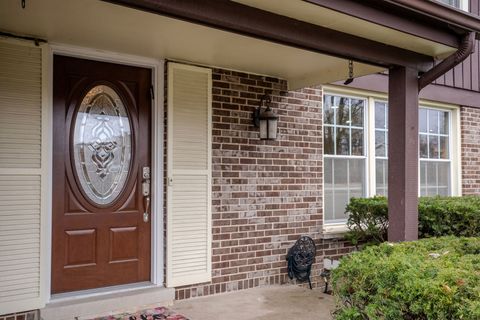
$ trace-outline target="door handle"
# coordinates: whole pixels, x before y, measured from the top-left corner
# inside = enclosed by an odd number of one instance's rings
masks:
[[[142,175],[143,179],[142,188],[142,193],[144,197],[144,207],[143,220],[146,224],[149,220],[150,199],[150,168],[148,167],[143,167],[143,171]]]
[[[143,214],[143,220],[146,224],[149,220],[149,216],[150,200],[150,196],[145,196],[144,199],[144,206],[145,210]]]

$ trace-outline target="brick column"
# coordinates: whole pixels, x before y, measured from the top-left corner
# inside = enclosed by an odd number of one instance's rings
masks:
[[[396,67],[389,70],[389,145],[388,156],[389,160],[388,171],[388,196],[389,224],[388,239],[393,242],[414,240],[418,239],[418,79],[416,70],[403,67]]]

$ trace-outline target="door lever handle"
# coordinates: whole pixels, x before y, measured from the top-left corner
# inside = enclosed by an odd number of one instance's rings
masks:
[[[150,196],[145,196],[144,199],[144,206],[145,210],[143,214],[143,220],[146,224],[149,220],[149,211],[148,213],[150,206]]]
[[[143,183],[142,184],[142,193],[144,197],[144,207],[143,220],[146,224],[149,220],[150,199],[150,167],[143,167],[142,172]]]

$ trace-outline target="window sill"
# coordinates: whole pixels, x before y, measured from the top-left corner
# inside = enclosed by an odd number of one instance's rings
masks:
[[[324,239],[343,239],[348,231],[348,227],[344,224],[340,224],[342,225],[327,225],[323,227],[323,230],[321,238]]]

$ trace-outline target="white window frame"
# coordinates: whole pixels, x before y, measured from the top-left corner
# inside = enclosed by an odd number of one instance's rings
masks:
[[[363,100],[364,102],[363,122],[364,142],[364,156],[347,155],[349,156],[341,155],[325,155],[322,150],[322,160],[325,164],[325,158],[334,159],[365,159],[365,176],[368,178],[364,185],[367,198],[370,193],[370,183],[369,185],[370,175],[369,154],[370,139],[369,138],[370,134],[369,129],[370,125],[370,104],[369,97],[363,94],[338,92],[334,90],[332,91],[327,91],[323,90],[322,95],[322,106],[324,102],[324,96],[327,95],[339,96],[347,98]],[[334,228],[332,229],[344,228],[346,224],[346,221],[326,223],[325,214],[323,216],[324,227],[325,225]],[[322,190],[325,190],[324,175],[322,173]],[[322,108],[322,138],[323,136],[323,106]],[[325,201],[322,201],[323,205],[323,213],[325,208]],[[350,151],[351,149],[351,138],[350,140]],[[338,126],[331,126],[336,129]]]
[[[421,178],[420,161],[445,162],[450,162],[450,196],[461,196],[462,191],[461,186],[461,162],[459,159],[461,155],[460,126],[460,115],[459,117],[460,107],[431,101],[419,100],[419,109],[425,109],[436,110],[449,113],[449,132],[448,136],[449,140],[448,145],[448,159],[438,159],[420,158],[419,154],[418,171],[418,195],[421,196],[421,188],[420,184]],[[376,159],[379,158],[388,160],[388,152],[386,157],[376,157],[374,148],[372,148],[369,161],[372,173],[369,177],[370,190],[373,190],[368,196],[372,196],[376,195]],[[372,101],[370,107],[371,111],[371,123],[374,124],[375,118],[375,102],[379,102],[388,104],[388,100],[375,98],[371,97]],[[370,128],[372,132],[369,137],[372,146],[375,145],[375,128],[374,125]],[[457,179],[454,178],[458,175]]]
[[[376,193],[376,163],[375,148],[370,146],[375,146],[375,101],[388,103],[388,97],[386,94],[370,91],[346,88],[327,85],[323,87],[322,104],[324,95],[338,95],[346,97],[367,100],[364,116],[365,130],[366,135],[365,139],[366,175],[367,179],[366,184],[366,197],[373,197]],[[462,184],[461,153],[461,140],[460,107],[458,106],[439,102],[419,99],[419,108],[435,109],[449,112],[450,117],[449,132],[449,142],[450,172],[451,184],[450,189],[452,196],[461,196],[462,192],[461,188]],[[323,228],[324,234],[331,234],[340,233],[346,231],[346,223],[326,223],[325,214],[323,216]],[[418,193],[420,197],[420,159],[419,157],[418,188]],[[322,109],[322,137],[323,135],[323,107]],[[322,159],[326,158],[322,150]],[[325,208],[325,201],[323,201],[323,211]],[[322,182],[323,190],[325,185],[323,180]]]
[[[371,175],[369,175],[369,179],[368,183],[370,184],[370,188],[371,192],[369,193],[369,197],[376,195],[376,162],[377,158],[386,159],[388,160],[388,140],[386,141],[387,149],[387,153],[385,157],[376,157],[376,151],[374,147],[372,147],[370,151],[368,160],[370,168]],[[371,145],[375,146],[375,135],[376,131],[375,124],[375,102],[386,103],[387,105],[387,111],[388,109],[388,101],[386,97],[382,98],[378,98],[370,96],[369,99],[369,103],[371,112],[370,112],[369,116],[371,119],[371,125],[369,129],[369,137]],[[386,129],[387,135],[388,138],[388,129]],[[388,124],[388,116],[386,120]]]
[[[429,101],[420,101],[419,106],[422,108],[432,109],[449,113],[449,159],[430,159],[432,161],[439,162],[450,162],[450,196],[462,196],[461,179],[462,179],[461,162],[461,138],[460,107],[446,104]],[[419,185],[418,193],[420,197],[420,156],[419,159],[419,172],[418,187]],[[429,161],[429,159],[423,159],[424,160]]]

